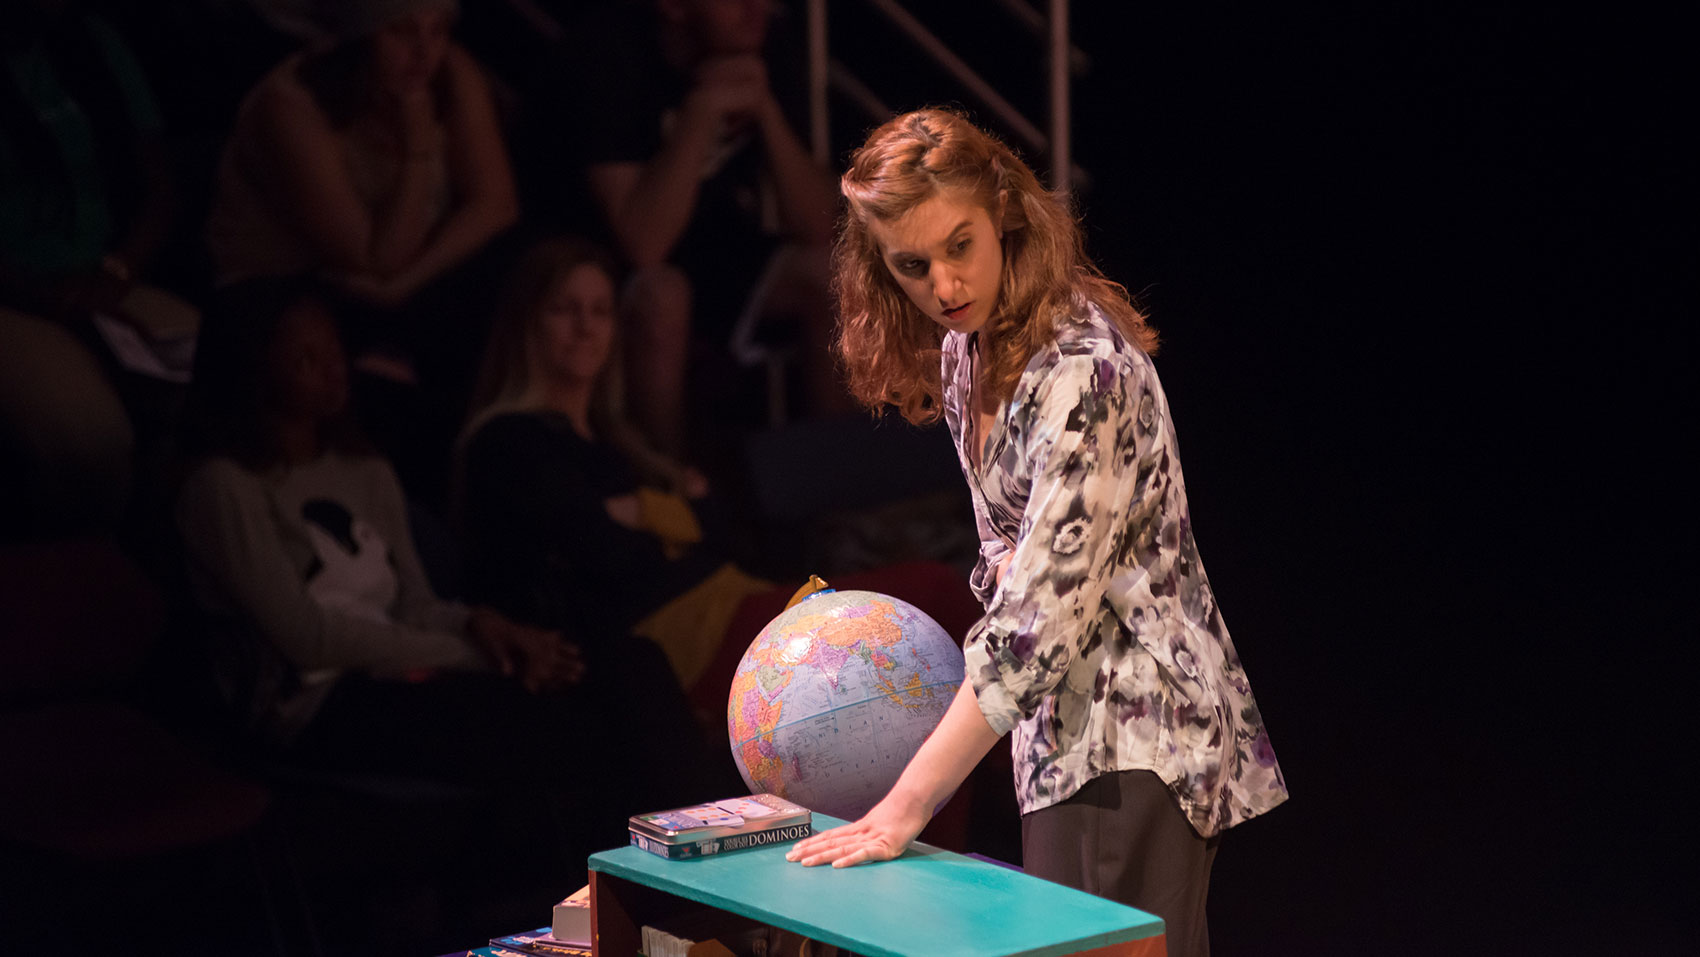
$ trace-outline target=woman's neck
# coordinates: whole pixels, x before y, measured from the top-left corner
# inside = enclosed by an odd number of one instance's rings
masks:
[[[543,406],[566,417],[580,436],[586,439],[593,438],[590,417],[590,411],[593,383],[575,381],[551,381],[546,383],[543,392]]]
[[[275,417],[270,424],[270,432],[274,439],[274,445],[283,463],[287,466],[301,465],[318,458],[324,450],[320,435],[320,422],[311,418]]]

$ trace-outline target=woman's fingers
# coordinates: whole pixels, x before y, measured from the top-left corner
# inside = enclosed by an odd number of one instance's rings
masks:
[[[560,680],[569,685],[579,683],[585,672],[585,664],[579,647],[566,639],[557,632],[551,632],[547,635],[554,665],[553,672]]]
[[[557,684],[570,685],[577,684],[582,678],[585,670],[583,662],[575,656],[560,656],[555,659],[551,671],[551,677]]]
[[[786,855],[787,859],[793,861],[802,861],[811,856],[816,855],[836,845],[855,825],[847,825],[826,831],[800,841],[789,850]]]
[[[568,684],[577,684],[584,678],[585,672],[585,666],[581,660],[575,658],[570,660],[564,669],[564,678]]]
[[[890,849],[891,845],[885,836],[872,827],[859,823],[833,829],[800,842],[787,852],[787,860],[800,863],[804,866],[831,864],[835,867],[845,867],[869,861],[887,860],[895,856]]]
[[[804,866],[817,866],[823,864],[833,864],[854,851],[849,845],[836,845],[818,849],[796,860]]]
[[[894,856],[885,842],[874,837],[863,837],[849,840],[812,855],[803,857],[800,862],[805,866],[813,866],[829,864],[836,868],[847,867],[866,862],[887,860]]]
[[[486,649],[494,660],[501,674],[508,676],[514,675],[518,669],[517,657],[512,649],[503,640],[486,641]]]
[[[872,860],[887,860],[892,855],[886,854],[876,857],[871,847],[867,845],[862,846],[832,861],[832,867],[839,868],[852,866]]]

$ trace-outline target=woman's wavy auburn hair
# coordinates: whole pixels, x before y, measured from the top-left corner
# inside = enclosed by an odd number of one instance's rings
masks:
[[[986,360],[985,402],[1009,399],[1028,360],[1054,338],[1057,321],[1075,312],[1080,299],[1096,303],[1134,343],[1150,354],[1156,351],[1157,337],[1122,286],[1110,280],[1087,258],[1078,219],[1067,195],[1049,191],[1008,147],[955,112],[924,108],[894,118],[875,130],[853,155],[840,187],[849,204],[835,241],[833,289],[841,319],[836,345],[850,390],[860,403],[877,410],[889,402],[912,424],[932,423],[941,415],[940,358],[944,329],[919,310],[895,282],[867,225],[870,220],[894,221],[928,199],[947,192],[970,198],[995,218],[1002,200],[1003,267],[996,310],[982,329]]]

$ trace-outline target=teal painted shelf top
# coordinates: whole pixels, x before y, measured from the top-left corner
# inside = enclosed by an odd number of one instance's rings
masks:
[[[683,860],[667,860],[630,845],[590,856],[589,869],[632,881],[866,955],[936,955],[940,957],[1051,957],[1163,934],[1163,921],[1152,914],[1012,870],[918,843],[897,860],[835,870],[829,867],[806,868],[783,859],[790,843]],[[839,826],[843,821],[816,813],[814,820],[817,831]]]

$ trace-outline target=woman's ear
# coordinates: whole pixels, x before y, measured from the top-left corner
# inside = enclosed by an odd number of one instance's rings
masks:
[[[1001,240],[1007,228],[1006,219],[1008,208],[1008,189],[1000,189],[997,195],[993,218],[993,224],[997,237]]]

